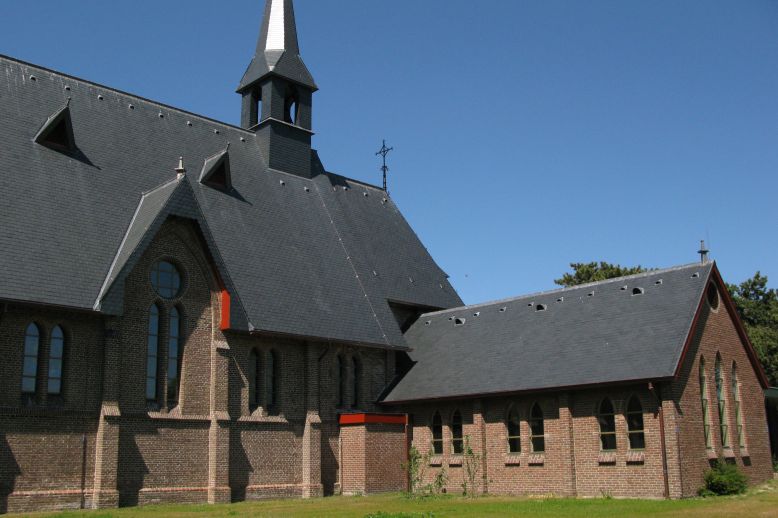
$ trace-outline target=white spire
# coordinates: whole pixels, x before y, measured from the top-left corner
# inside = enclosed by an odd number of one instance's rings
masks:
[[[285,0],[267,0],[272,3],[271,7],[268,30],[265,50],[286,50],[285,39]]]

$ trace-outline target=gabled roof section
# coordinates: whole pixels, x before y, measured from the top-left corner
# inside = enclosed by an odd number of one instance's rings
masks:
[[[75,142],[72,125],[70,109],[70,97],[64,106],[58,109],[55,113],[48,117],[46,121],[34,137],[34,141],[39,144],[59,150],[67,151],[71,151],[75,149]]]
[[[304,63],[300,55],[293,4],[293,0],[267,0],[265,12],[255,55],[239,85],[238,92],[242,92],[267,75],[273,74],[285,78],[314,90],[318,89],[308,69]]]
[[[232,187],[229,153],[229,144],[226,149],[206,159],[201,172],[199,182],[204,185],[223,190],[230,190]]]
[[[404,336],[413,350],[411,357],[417,363],[384,401],[390,403],[428,399],[443,399],[557,389],[594,385],[673,378],[684,351],[714,267],[697,263],[690,265],[474,306],[469,306],[423,315]]]

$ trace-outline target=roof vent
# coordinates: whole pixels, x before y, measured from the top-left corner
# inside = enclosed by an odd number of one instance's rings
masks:
[[[75,143],[72,126],[70,108],[69,110],[70,98],[67,103],[55,113],[49,117],[33,139],[36,143],[61,151],[69,152],[75,150]]]
[[[31,81],[37,81],[37,77],[33,75],[31,75],[30,78]]]
[[[104,100],[104,96],[102,95],[98,95],[97,99],[101,101]]]
[[[634,296],[643,295],[645,292],[646,291],[642,288],[641,288],[637,287],[639,288],[634,288],[632,291],[632,295]]]
[[[426,321],[425,324],[426,326],[430,326],[431,325],[431,321]]]
[[[229,144],[226,149],[205,160],[199,180],[201,184],[220,190],[228,190],[232,189],[231,178],[230,162],[229,155]]]
[[[534,302],[530,302],[529,304],[528,302],[528,307],[532,307],[536,304]]]
[[[589,297],[594,297],[595,293],[594,291],[590,292],[586,295]]]
[[[507,307],[504,307],[500,308],[499,312],[504,313],[507,311]]]
[[[619,289],[622,291],[626,291],[628,290],[628,286],[624,285],[626,286],[623,286]]]
[[[536,312],[540,312],[545,311],[547,310],[547,306],[544,304],[538,304],[536,307]]]
[[[453,321],[455,322],[455,326],[459,327],[460,326],[464,326],[466,322],[466,319],[462,318],[457,318]]]
[[[561,297],[556,300],[557,303],[561,303],[565,301],[564,297]]]
[[[477,312],[472,315],[477,318],[481,316],[481,312]]]
[[[700,274],[701,273],[697,272],[692,275],[692,278],[700,278]]]
[[[663,283],[663,279],[660,279],[655,282],[655,285],[662,285]]]

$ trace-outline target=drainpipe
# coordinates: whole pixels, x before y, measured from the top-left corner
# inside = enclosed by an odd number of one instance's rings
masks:
[[[660,443],[662,454],[662,463],[664,487],[664,497],[669,500],[670,494],[668,472],[668,465],[666,445],[666,438],[664,414],[663,404],[660,390],[658,386],[653,383],[649,383],[648,388],[650,392],[654,395],[658,404],[658,413],[660,429]]]

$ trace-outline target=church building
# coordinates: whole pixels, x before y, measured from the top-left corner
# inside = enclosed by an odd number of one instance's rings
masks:
[[[719,458],[738,465],[755,484],[773,477],[764,393],[768,383],[715,264],[707,261],[594,284],[467,307],[384,189],[329,172],[312,146],[315,81],[301,57],[292,0],[267,0],[257,51],[239,84],[241,126],[234,126],[0,55],[0,423],[0,513],[73,508],[109,508],[160,503],[219,503],[268,498],[303,498],[404,490],[409,483],[402,466],[412,445],[424,455],[427,481],[446,470],[448,492],[460,492],[468,459],[478,459],[477,491],[490,494],[680,498],[696,495],[706,469]]]

